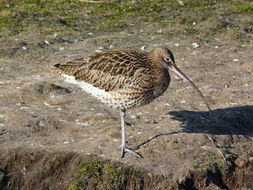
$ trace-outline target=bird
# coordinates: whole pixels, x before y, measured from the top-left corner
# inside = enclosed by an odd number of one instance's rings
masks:
[[[146,51],[135,48],[128,47],[126,48],[121,48],[105,50],[97,54],[86,57],[79,58],[62,64],[55,64],[51,71],[56,74],[63,76],[66,82],[76,85],[84,91],[110,107],[117,109],[120,113],[121,127],[121,146],[120,157],[123,158],[126,152],[131,153],[138,157],[142,157],[142,155],[134,150],[135,149],[126,146],[125,120],[126,110],[148,104],[153,100],[161,95],[168,89],[171,79],[169,71],[173,71],[180,77],[188,82],[203,100],[210,112],[212,111],[207,100],[197,87],[177,66],[173,55],[168,47],[157,47],[150,51]]]

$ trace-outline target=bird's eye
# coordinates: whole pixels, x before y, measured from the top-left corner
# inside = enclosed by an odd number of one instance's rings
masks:
[[[165,57],[164,60],[169,63],[170,61],[171,63],[171,59],[167,57]]]

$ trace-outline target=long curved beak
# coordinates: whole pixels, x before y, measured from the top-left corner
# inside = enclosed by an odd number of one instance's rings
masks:
[[[202,98],[208,109],[211,114],[212,111],[207,101],[207,100],[201,92],[197,87],[183,72],[175,65],[174,65],[170,67],[169,68],[173,71],[179,76],[183,79],[185,79],[188,83],[189,81],[189,83],[197,93]]]

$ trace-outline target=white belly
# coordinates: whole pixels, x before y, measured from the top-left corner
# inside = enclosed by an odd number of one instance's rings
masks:
[[[125,109],[131,107],[130,104],[131,106],[134,102],[134,100],[130,100],[129,97],[122,95],[123,94],[117,91],[107,92],[105,90],[97,88],[90,84],[82,81],[74,80],[76,79],[72,76],[66,75],[61,75],[66,78],[65,79],[64,81],[69,83],[74,84],[81,88],[82,90],[91,95],[95,97],[102,102],[109,105],[110,107],[117,108]]]

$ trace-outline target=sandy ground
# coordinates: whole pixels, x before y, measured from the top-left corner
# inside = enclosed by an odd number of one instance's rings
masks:
[[[192,47],[194,40],[185,36],[178,38],[154,37],[147,41],[148,33],[136,31],[131,33],[109,34],[71,43],[44,44],[40,36],[31,36],[27,34],[20,34],[16,39],[2,40],[1,50],[3,55],[0,60],[0,149],[4,152],[17,149],[24,150],[60,151],[73,152],[84,155],[95,155],[101,158],[119,162],[150,173],[150,175],[160,175],[169,177],[173,181],[182,181],[187,176],[187,172],[214,165],[222,171],[229,165],[234,167],[234,173],[243,171],[245,175],[239,175],[242,182],[236,184],[242,189],[253,189],[253,173],[252,169],[253,161],[253,95],[253,40],[245,45],[229,39],[225,36],[221,35],[208,42],[198,42],[201,46],[197,48]],[[143,155],[144,159],[139,159],[128,153],[120,160],[120,123],[118,110],[112,110],[86,94],[75,86],[63,82],[62,78],[50,73],[51,67],[55,64],[64,62],[92,54],[100,48],[135,46],[140,48],[144,45],[147,46],[147,51],[158,46],[168,46],[174,53],[177,65],[193,80],[207,98],[213,111],[213,116],[211,117],[202,101],[188,84],[171,73],[172,81],[168,90],[160,97],[148,105],[127,111],[127,120],[129,124],[126,129],[128,146],[138,146],[138,152]],[[207,186],[211,189],[236,189],[232,182],[223,186],[210,182]],[[41,40],[41,47],[32,47],[32,39]],[[23,45],[23,41],[27,41],[27,45]],[[136,44],[136,38],[140,41]]]

